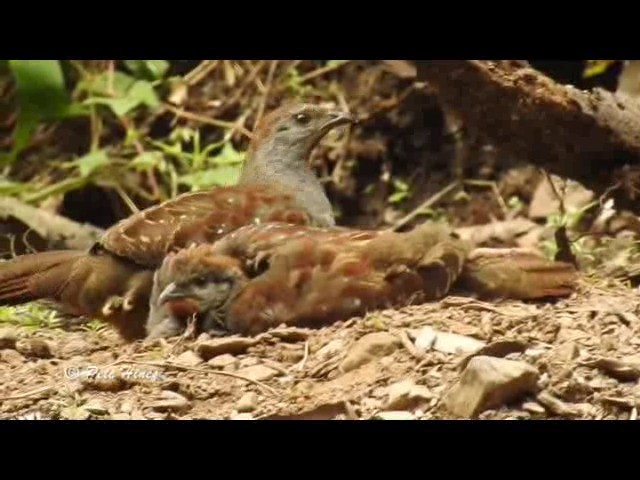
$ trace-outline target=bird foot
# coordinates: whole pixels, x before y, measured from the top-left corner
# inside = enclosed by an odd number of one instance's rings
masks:
[[[127,312],[133,310],[135,306],[134,299],[130,296],[126,296],[128,297],[125,297],[123,302],[122,305],[123,310]]]
[[[117,295],[109,298],[105,303],[102,309],[102,314],[106,317],[110,316],[121,310],[125,312],[128,312],[134,309],[135,305],[134,300],[131,295],[124,296],[117,296]]]
[[[124,301],[124,298],[120,296],[112,296],[105,302],[102,308],[102,314],[106,317],[113,315],[117,311],[122,309]]]

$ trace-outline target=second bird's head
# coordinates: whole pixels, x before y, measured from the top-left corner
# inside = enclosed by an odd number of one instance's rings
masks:
[[[168,337],[178,335],[185,329],[188,322],[192,319],[196,322],[196,332],[225,331],[226,312],[229,302],[242,288],[248,280],[238,259],[222,255],[217,255],[211,251],[211,245],[202,245],[180,251],[167,257],[155,275],[150,307],[148,326],[150,337]]]

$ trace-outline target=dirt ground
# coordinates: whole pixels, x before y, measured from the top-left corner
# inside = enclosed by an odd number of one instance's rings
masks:
[[[553,303],[527,303],[511,301],[486,303],[472,298],[452,296],[436,303],[383,311],[316,330],[281,328],[255,338],[181,338],[150,343],[123,344],[108,326],[97,331],[78,327],[29,330],[22,327],[4,327],[0,334],[0,412],[1,418],[110,419],[443,419],[455,418],[514,419],[635,419],[640,405],[640,321],[636,290],[614,283],[606,285],[585,278],[573,297]],[[509,364],[523,365],[535,379],[506,393],[496,390],[499,399],[472,414],[453,414],[445,397],[460,386],[463,368],[471,369],[471,355],[501,358]],[[424,344],[424,335],[438,336]]]

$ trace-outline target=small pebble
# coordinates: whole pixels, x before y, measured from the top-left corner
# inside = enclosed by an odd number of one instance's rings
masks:
[[[0,360],[14,366],[17,366],[24,363],[25,359],[23,355],[18,352],[18,351],[10,349],[6,349],[1,351],[0,352]]]
[[[254,365],[238,370],[237,374],[258,381],[266,381],[277,376],[279,373],[278,371],[269,367],[262,365]]]
[[[168,390],[164,390],[162,393],[163,400],[156,401],[148,405],[156,411],[158,412],[175,411],[183,411],[189,409],[191,405],[188,399],[178,393]]]
[[[211,359],[207,362],[211,367],[216,368],[222,368],[231,367],[235,366],[238,362],[237,358],[230,354],[223,354],[215,357]]]
[[[241,413],[246,412],[250,412],[254,410],[257,406],[258,397],[256,393],[252,392],[247,392],[242,396],[238,402],[237,407],[237,411]]]
[[[33,339],[28,339],[18,342],[16,348],[19,352],[28,357],[33,357],[45,359],[51,358],[53,357],[52,350],[50,343],[42,339],[35,338]]]
[[[375,418],[382,420],[416,420],[415,415],[410,412],[406,411],[384,411],[386,412],[381,412],[377,414]]]
[[[176,358],[175,358],[174,362],[180,365],[194,367],[202,363],[203,359],[198,355],[194,351],[188,350],[181,354]]]
[[[252,415],[249,413],[237,413],[239,414],[232,415],[230,418],[230,420],[252,420],[254,419]]]
[[[5,328],[0,328],[0,350],[5,349],[14,349],[16,345],[18,339],[18,335],[14,329],[7,327],[3,327]]]
[[[546,413],[546,409],[543,406],[536,402],[525,402],[522,406],[523,409],[528,412],[535,414],[542,414]]]
[[[100,400],[95,399],[91,400],[82,406],[84,409],[95,415],[104,415],[108,414],[108,410]]]

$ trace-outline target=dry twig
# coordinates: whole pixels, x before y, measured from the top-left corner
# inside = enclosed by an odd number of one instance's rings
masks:
[[[215,370],[211,370],[194,367],[190,367],[169,362],[152,362],[132,360],[121,360],[113,364],[120,364],[125,363],[164,368],[172,368],[185,371],[191,371],[201,373],[210,374],[229,377],[239,379],[256,385],[273,395],[277,395],[277,391],[271,387],[262,382],[239,374],[228,372]]]
[[[398,230],[418,216],[422,214],[424,210],[433,206],[444,198],[459,186],[459,182],[453,182],[433,195],[404,217],[395,223],[389,230],[396,231]]]

